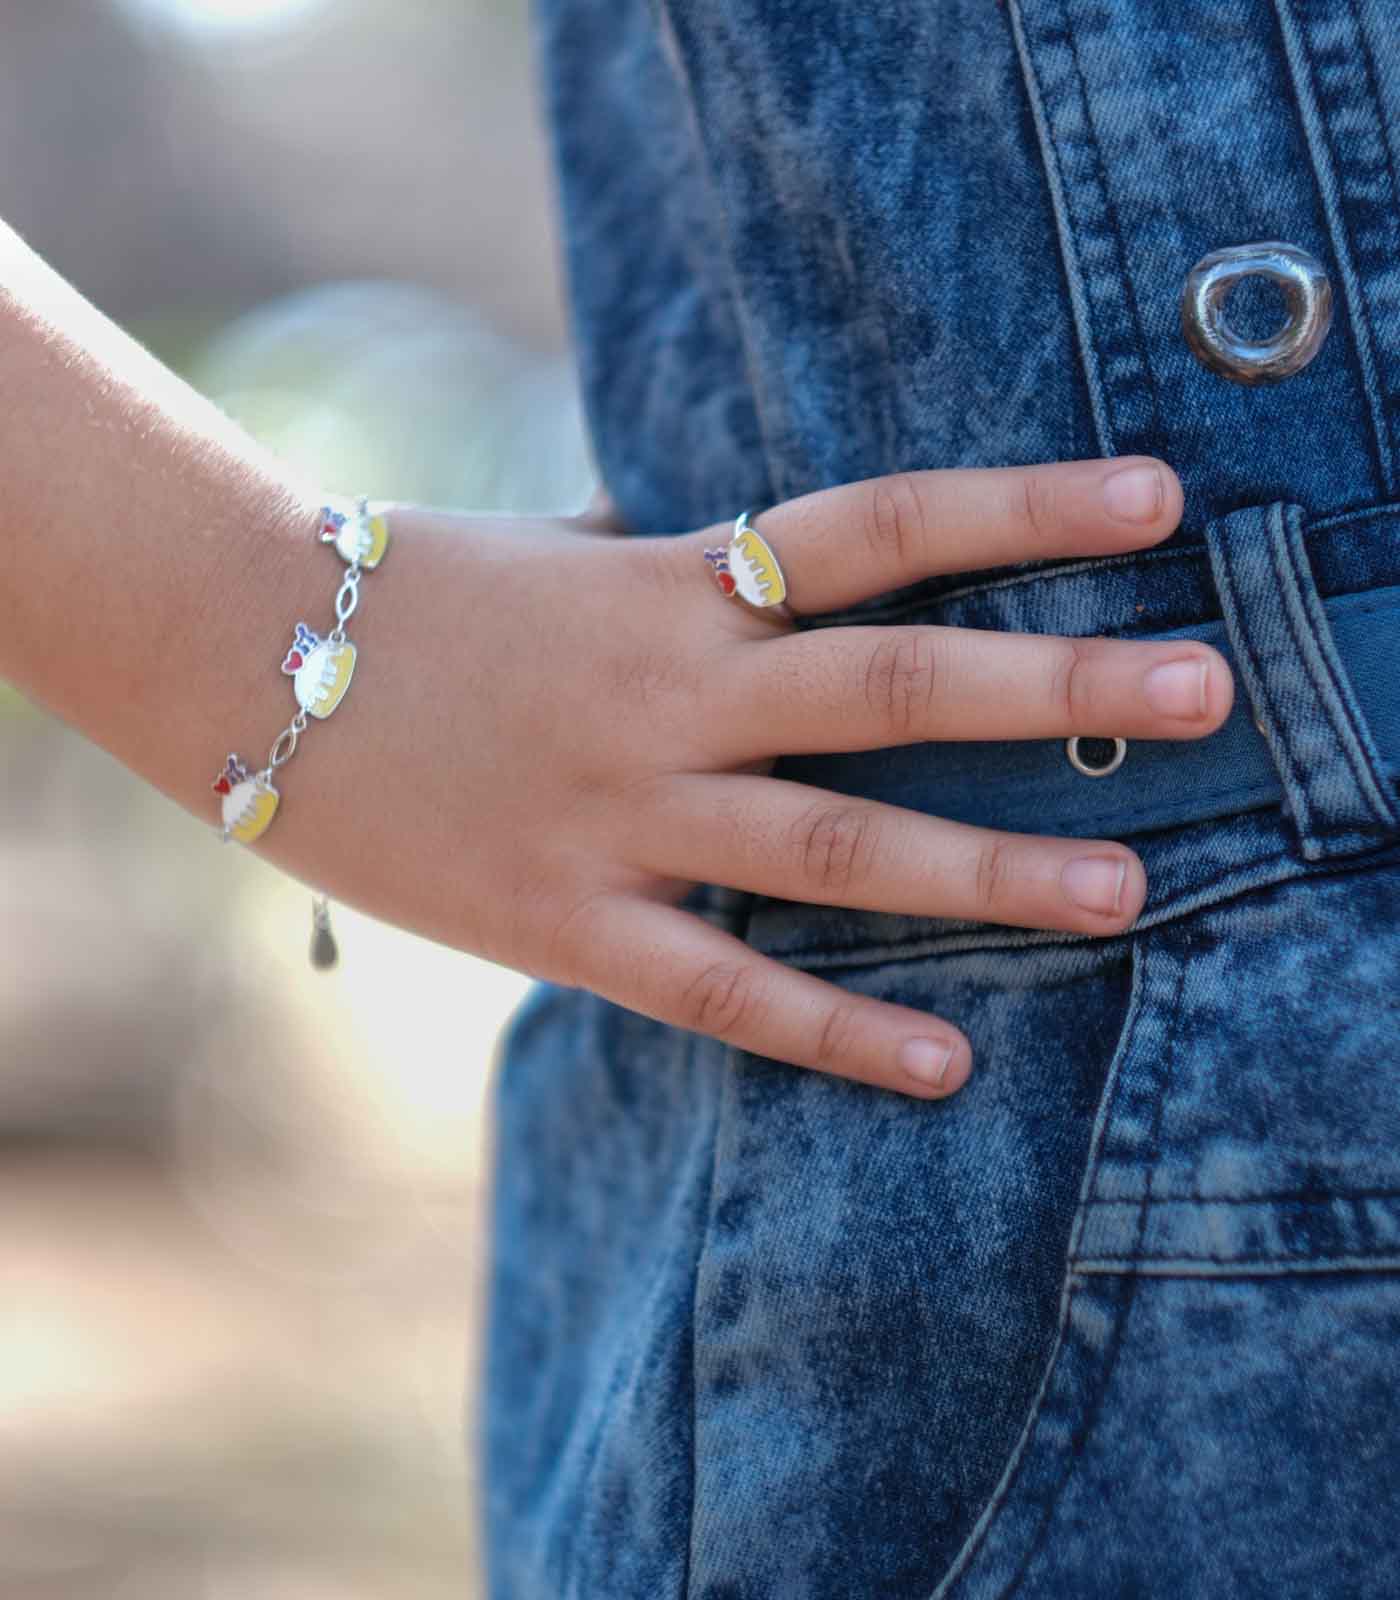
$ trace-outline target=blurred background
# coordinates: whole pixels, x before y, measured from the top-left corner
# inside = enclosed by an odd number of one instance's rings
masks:
[[[524,979],[331,904],[341,963],[329,973],[310,968],[310,894],[0,686],[0,1600],[460,1600],[481,1594],[469,1436],[482,1289],[483,1176],[490,1153],[484,1100],[501,1023],[525,992]],[[551,182],[530,59],[527,0],[0,0],[0,214],[90,298],[272,446],[338,487],[462,508],[574,511],[593,481],[565,341]]]

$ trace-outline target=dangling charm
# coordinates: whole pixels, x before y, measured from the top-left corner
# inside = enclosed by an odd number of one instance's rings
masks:
[[[322,638],[303,621],[296,624],[293,643],[280,670],[293,677],[295,697],[303,709],[318,718],[328,717],[340,703],[350,682],[356,659],[356,647],[347,639]]]
[[[280,794],[264,774],[251,775],[236,753],[230,753],[224,768],[211,786],[222,798],[222,836],[225,843],[231,838],[243,843],[251,843],[265,831],[277,809]]]
[[[336,966],[338,959],[338,948],[330,926],[327,896],[321,895],[313,899],[313,930],[310,948],[310,960],[313,967],[319,970],[326,970]]]
[[[370,514],[367,500],[361,499],[352,511],[347,511],[330,504],[322,508],[322,522],[319,536],[322,542],[333,543],[337,551],[347,563],[372,569],[378,565],[386,550],[389,535],[387,521],[384,516]]]

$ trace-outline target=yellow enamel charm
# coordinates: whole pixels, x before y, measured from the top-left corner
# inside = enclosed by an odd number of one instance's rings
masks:
[[[229,754],[225,767],[211,786],[221,796],[222,832],[225,842],[231,838],[245,844],[253,842],[266,830],[277,810],[280,794],[263,775],[250,775],[245,765],[234,752]]]
[[[299,705],[310,714],[320,718],[328,717],[343,699],[355,667],[356,648],[349,640],[335,641],[322,638],[301,620],[296,626],[293,643],[282,664],[282,671],[292,677],[294,690]]]
[[[387,520],[384,516],[370,513],[366,502],[362,502],[351,512],[329,505],[322,508],[321,542],[333,543],[337,551],[348,564],[358,560],[360,567],[371,570],[378,565],[386,550],[389,536]]]
[[[786,584],[775,555],[758,531],[750,526],[729,541],[729,569],[734,578],[739,595],[753,605],[768,606],[781,604],[786,596]]]
[[[711,569],[714,580],[723,594],[765,614],[765,620],[792,620],[791,608],[786,605],[787,583],[780,564],[771,546],[750,522],[746,511],[736,519],[734,530],[726,546],[704,548],[703,554]]]

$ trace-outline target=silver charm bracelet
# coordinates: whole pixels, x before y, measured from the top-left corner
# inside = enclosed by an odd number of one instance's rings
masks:
[[[265,831],[277,811],[280,795],[272,781],[276,769],[292,757],[310,716],[328,718],[343,699],[354,671],[357,649],[346,637],[345,624],[357,607],[361,574],[378,566],[388,545],[388,526],[383,514],[372,513],[366,497],[352,502],[331,503],[322,507],[318,541],[331,544],[348,565],[335,599],[336,625],[322,638],[304,620],[296,623],[291,646],[282,662],[281,671],[291,677],[299,710],[273,743],[266,767],[252,773],[233,751],[211,786],[221,797],[221,829],[223,841],[253,842]],[[322,893],[314,898],[310,960],[314,968],[327,969],[337,964],[338,952],[329,921],[328,897]]]

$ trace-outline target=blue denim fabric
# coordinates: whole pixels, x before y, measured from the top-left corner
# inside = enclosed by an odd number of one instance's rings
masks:
[[[1110,940],[791,903],[701,886],[691,905],[771,955],[859,992],[948,1015],[969,1033],[977,1065],[948,1102],[919,1101],[746,1054],[555,985],[538,984],[510,1022],[497,1083],[489,1316],[479,1443],[492,1600],[1005,1600],[1356,1600],[1400,1593],[1400,456],[1400,32],[1390,0],[868,0],[534,0],[585,398],[602,475],[637,533],[681,532],[826,485],[906,468],[1009,464],[1146,451],[1170,461],[1186,487],[1182,528],[1158,550],[929,579],[810,624],[903,620],[1070,634],[1215,638],[1235,661],[1239,705],[1228,729],[1196,745],[1134,743],[1111,778],[1083,778],[1054,743],[934,745],[780,761],[780,776],[993,825],[1126,838],[1146,861],[1150,899],[1132,931]],[[1274,386],[1237,385],[1194,360],[1177,316],[1184,276],[1208,250],[1268,238],[1298,243],[1325,263],[1337,301],[1333,329],[1312,364]],[[1272,332],[1277,303],[1244,283],[1229,316],[1246,336]]]

